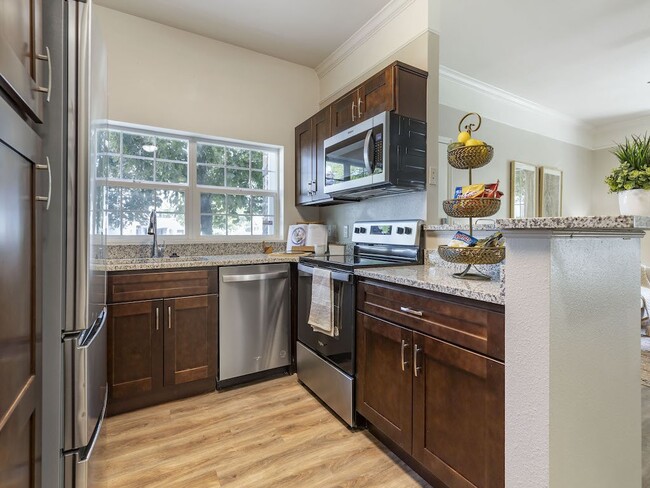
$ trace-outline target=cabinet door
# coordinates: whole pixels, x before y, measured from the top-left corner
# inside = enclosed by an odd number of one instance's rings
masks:
[[[34,193],[34,164],[13,150],[0,139],[0,220],[2,227],[0,242],[1,265],[0,270],[0,308],[2,312],[0,329],[0,486],[40,487],[40,422],[42,405],[41,390],[42,375],[41,366],[41,349],[40,290],[39,269],[41,265],[36,249],[40,225],[35,216],[43,210],[35,206]],[[14,127],[18,133],[20,125],[0,111],[0,121],[15,123]]]
[[[363,120],[374,116],[385,111],[390,111],[395,108],[394,103],[393,65],[392,65],[371,78],[362,85],[359,89],[357,104],[360,104],[359,112]]]
[[[413,456],[437,477],[448,486],[461,487],[500,488],[504,487],[504,368],[503,364],[466,350],[414,332],[414,363],[417,373],[413,381]]]
[[[163,300],[108,305],[108,368],[109,398],[117,400],[151,393],[163,387],[163,329],[164,323]]]
[[[331,136],[331,107],[328,106],[312,117],[313,145],[312,170],[312,184],[313,200],[317,200],[321,201],[331,199],[328,195],[324,193],[325,175],[326,170],[325,159],[324,141]]]
[[[296,181],[296,205],[298,205],[310,202],[312,198],[312,184],[313,146],[312,141],[313,137],[312,124],[312,120],[310,118],[295,128],[295,159]]]
[[[47,70],[47,62],[42,45],[42,37],[41,0],[0,0],[0,87],[13,102],[20,111],[36,122],[41,123],[43,118],[43,102],[46,95],[36,90]]]
[[[398,444],[407,452],[411,453],[412,401],[411,355],[412,347],[412,332],[408,330],[364,314],[357,313],[357,381],[356,385],[357,411],[376,427]]]
[[[165,314],[165,325],[164,382],[165,386],[177,385],[203,379],[214,378],[216,383],[217,333],[218,304],[216,295],[203,296],[168,299],[164,300]]]
[[[332,135],[336,134],[350,127],[359,122],[357,102],[358,102],[358,91],[356,89],[332,104],[331,123]]]

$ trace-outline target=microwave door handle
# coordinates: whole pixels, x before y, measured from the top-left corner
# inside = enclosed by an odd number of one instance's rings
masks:
[[[365,137],[364,144],[364,150],[363,154],[365,166],[367,171],[369,175],[372,175],[374,171],[374,158],[372,163],[370,159],[371,155],[370,150],[374,155],[374,142],[372,139],[372,129],[367,132]]]

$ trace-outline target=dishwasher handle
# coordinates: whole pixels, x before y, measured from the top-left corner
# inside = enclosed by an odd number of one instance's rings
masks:
[[[222,276],[222,281],[225,283],[246,282],[259,281],[263,281],[275,279],[286,278],[288,277],[288,271],[281,271],[279,272],[264,273],[254,274],[232,275],[228,275]]]

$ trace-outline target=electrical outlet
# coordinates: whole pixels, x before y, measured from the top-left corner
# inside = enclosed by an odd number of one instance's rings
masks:
[[[343,228],[343,238],[349,238],[349,227],[348,225],[344,225]]]
[[[429,184],[433,186],[437,185],[438,181],[437,176],[437,168],[431,167],[429,171]]]

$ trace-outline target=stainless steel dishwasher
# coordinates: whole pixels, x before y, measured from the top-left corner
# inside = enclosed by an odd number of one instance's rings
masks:
[[[221,388],[256,379],[265,375],[286,370],[290,364],[290,264],[265,264],[257,265],[219,267],[219,367],[216,387]]]

